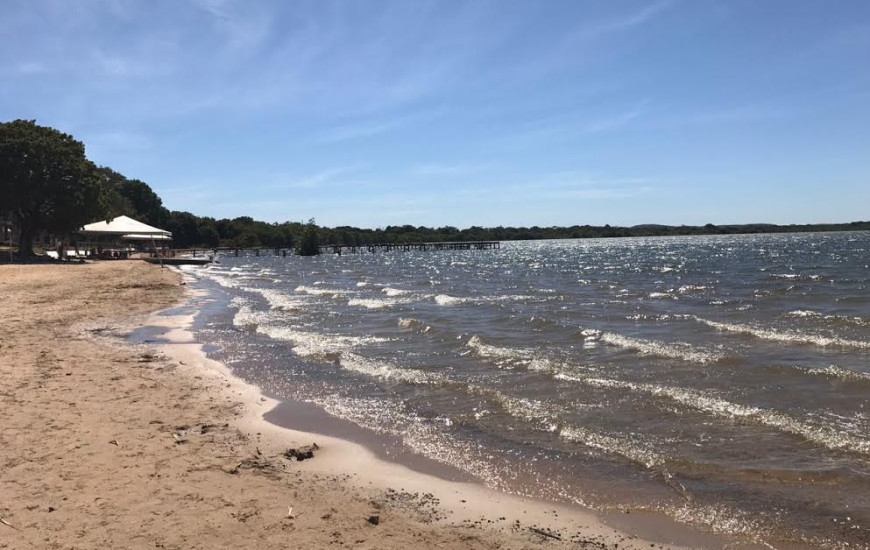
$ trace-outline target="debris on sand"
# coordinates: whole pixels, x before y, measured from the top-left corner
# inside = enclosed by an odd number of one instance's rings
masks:
[[[283,454],[284,457],[291,460],[294,459],[298,461],[303,461],[309,459],[314,458],[314,452],[320,449],[319,447],[315,442],[310,445],[294,448],[288,448]]]

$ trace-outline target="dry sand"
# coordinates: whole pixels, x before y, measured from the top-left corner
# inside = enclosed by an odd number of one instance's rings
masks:
[[[365,448],[340,440],[278,428],[261,419],[274,403],[231,375],[223,365],[207,359],[187,331],[190,316],[154,316],[153,311],[200,298],[181,285],[181,274],[142,262],[128,261],[72,265],[0,266],[0,471],[0,548],[321,548],[331,546],[377,548],[665,548],[607,527],[595,516],[585,511],[505,495],[471,484],[448,482],[379,460]],[[168,326],[170,343],[148,347],[125,344],[119,335],[144,323]],[[300,462],[283,458],[282,451],[314,442],[320,446],[313,459]]]

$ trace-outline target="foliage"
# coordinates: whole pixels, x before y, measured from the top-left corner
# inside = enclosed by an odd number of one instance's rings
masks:
[[[52,128],[37,125],[34,121],[17,120],[0,124],[0,212],[13,217],[20,231],[19,254],[33,255],[33,239],[39,231],[47,231],[63,236],[87,223],[105,216],[107,203],[102,196],[101,183],[95,166],[86,158],[84,145],[69,135]]]
[[[306,225],[302,234],[301,241],[297,251],[298,254],[302,256],[314,256],[319,254],[319,244],[318,229],[314,220],[312,217]]]

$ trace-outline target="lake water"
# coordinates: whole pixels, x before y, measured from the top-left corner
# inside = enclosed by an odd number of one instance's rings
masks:
[[[653,510],[706,529],[772,542],[801,541],[827,547],[867,547],[870,535],[870,233],[846,233],[510,242],[493,251],[396,252],[295,257],[220,257],[220,265],[187,269],[218,299],[197,323],[199,337],[221,349],[221,356],[239,375],[260,385],[270,395],[317,404],[332,415],[393,438],[414,452],[459,469],[496,488],[608,510]]]

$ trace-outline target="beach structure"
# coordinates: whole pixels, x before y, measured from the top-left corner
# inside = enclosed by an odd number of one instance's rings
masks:
[[[85,225],[77,233],[89,239],[103,243],[107,241],[117,242],[121,241],[125,242],[136,241],[151,243],[156,254],[159,243],[165,247],[172,238],[172,232],[151,226],[127,216],[119,216],[108,221],[100,221]],[[86,255],[88,249],[93,248],[93,242],[86,242],[75,245],[77,249],[84,244]],[[75,254],[80,254],[78,249]]]
[[[119,216],[109,221],[101,221],[85,225],[78,233],[87,236],[95,236],[114,237],[129,240],[156,240],[164,241],[171,240],[172,233],[168,231],[151,226],[126,216]]]

